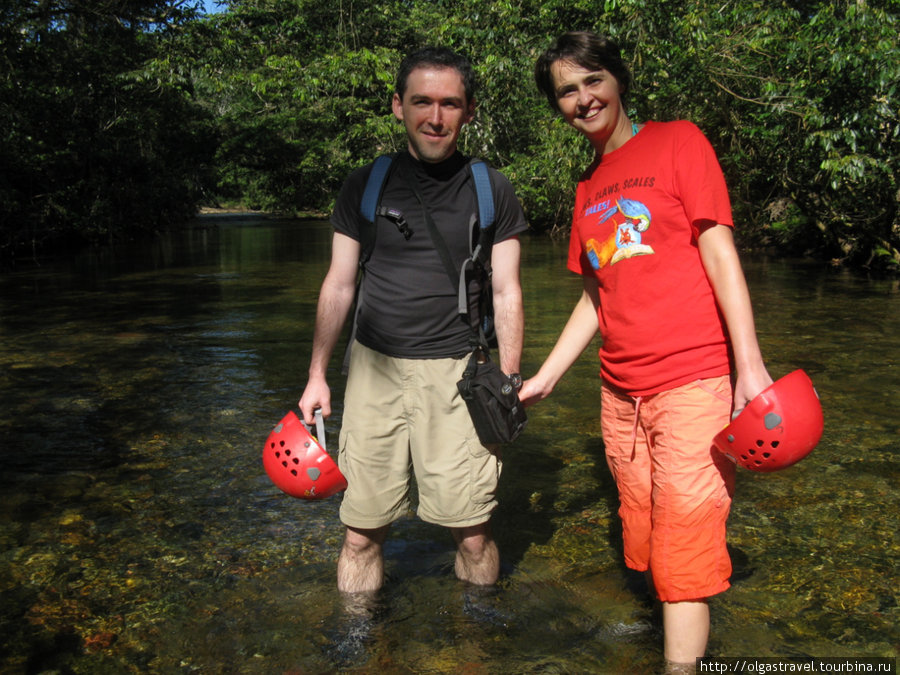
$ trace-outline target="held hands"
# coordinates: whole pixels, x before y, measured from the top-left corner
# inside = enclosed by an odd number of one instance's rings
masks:
[[[552,387],[547,386],[539,380],[538,376],[533,377],[525,380],[518,394],[521,402],[527,408],[544,399],[552,392]]]
[[[754,398],[761,392],[772,384],[773,380],[761,363],[758,367],[743,372],[739,372],[737,377],[734,395],[734,417]],[[539,374],[524,381],[519,393],[519,398],[523,405],[527,408],[548,397],[553,392],[553,386],[547,382],[543,381]]]

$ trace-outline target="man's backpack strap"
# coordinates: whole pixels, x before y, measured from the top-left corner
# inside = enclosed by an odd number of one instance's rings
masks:
[[[471,160],[469,167],[475,189],[478,206],[477,237],[473,237],[473,246],[471,254],[463,263],[460,270],[458,285],[458,311],[462,314],[468,313],[468,287],[466,274],[469,269],[481,268],[484,276],[485,283],[482,289],[482,295],[479,305],[481,320],[473,329],[475,333],[474,341],[484,349],[495,342],[493,323],[493,308],[490,279],[491,275],[490,261],[495,232],[495,206],[492,186],[487,164],[480,160]],[[473,214],[470,231],[475,227],[475,218]]]
[[[493,192],[487,166],[483,161],[475,160],[470,163],[470,167],[475,187],[479,211],[479,222],[481,230],[489,227],[494,223],[495,215],[495,209],[493,197]]]
[[[376,231],[375,218],[378,212],[382,194],[394,159],[394,155],[387,154],[378,156],[374,161],[360,203],[360,213],[364,219],[359,233],[360,253],[359,265],[360,270],[355,293],[355,305],[348,343],[345,351],[342,369],[342,373],[346,375],[349,368],[350,352],[356,335],[358,314],[363,303],[364,293],[362,278],[365,265],[368,261],[374,248]],[[405,231],[403,236],[408,236]]]
[[[381,155],[374,160],[372,168],[368,178],[360,204],[360,213],[367,221],[374,221],[376,210],[380,201],[387,175],[393,160],[393,155]]]
[[[470,160],[469,168],[476,194],[478,209],[478,232],[473,242],[472,254],[463,264],[459,274],[458,295],[459,314],[468,314],[466,274],[467,269],[477,263],[482,266],[489,276],[489,264],[495,231],[494,222],[496,213],[492,187],[487,164],[481,160]],[[383,191],[397,154],[384,154],[375,159],[364,189],[360,205],[360,213],[363,219],[360,235],[360,269],[364,268],[374,249],[376,228],[375,223],[376,216],[381,215],[394,222],[405,238],[409,240],[411,233],[401,212],[380,206]],[[362,301],[361,283],[357,286],[357,313]],[[480,325],[480,342],[484,341],[485,325]],[[355,332],[355,312],[351,338],[351,345]],[[349,350],[345,357],[344,371],[348,365]],[[473,214],[470,230],[474,228],[474,218]]]
[[[378,156],[374,161],[372,168],[366,183],[360,205],[360,213],[365,221],[360,233],[360,245],[361,249],[360,266],[363,266],[370,256],[374,247],[375,233],[375,221],[385,184],[395,155],[386,154]]]
[[[477,262],[488,269],[495,233],[495,206],[493,196],[493,191],[487,166],[482,160],[473,160],[470,164],[470,170],[475,188],[478,206],[478,229],[477,238],[473,237],[473,246],[470,258],[471,262]]]

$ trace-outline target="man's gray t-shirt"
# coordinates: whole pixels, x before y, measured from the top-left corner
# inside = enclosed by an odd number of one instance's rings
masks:
[[[446,243],[457,272],[471,251],[471,218],[479,209],[467,158],[459,153],[439,164],[421,163],[404,152],[396,157],[382,194],[380,205],[402,211],[413,233],[407,241],[394,223],[383,217],[376,217],[375,243],[365,269],[364,296],[357,318],[357,339],[367,347],[390,356],[405,358],[440,358],[461,356],[471,351],[469,323],[458,312],[458,288],[451,281],[429,234],[421,206],[409,182],[415,174],[422,195],[437,229]],[[372,168],[370,164],[351,173],[342,188],[330,221],[336,231],[357,240],[364,222],[359,209],[363,191]],[[508,180],[497,171],[490,169],[496,216],[495,244],[523,232],[528,227],[522,209]]]

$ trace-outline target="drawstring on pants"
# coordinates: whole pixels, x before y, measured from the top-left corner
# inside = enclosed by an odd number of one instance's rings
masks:
[[[643,397],[639,396],[634,399],[635,401],[634,419],[631,437],[632,445],[631,461],[634,461],[636,454],[636,438],[639,421],[639,413]]]
[[[637,432],[640,421],[640,410],[644,396],[632,397],[635,403],[633,424],[631,437],[632,445],[631,462],[636,458],[636,444]],[[730,399],[706,384],[701,380],[697,380],[697,386],[720,400],[730,403]]]

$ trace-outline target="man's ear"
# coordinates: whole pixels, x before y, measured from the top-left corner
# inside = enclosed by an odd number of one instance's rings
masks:
[[[466,116],[465,123],[470,123],[474,118],[477,104],[477,100],[473,98],[468,104],[467,108],[467,112]]]
[[[392,111],[396,118],[402,122],[404,118],[403,115],[402,101],[400,97],[397,93],[394,93],[392,100]]]

